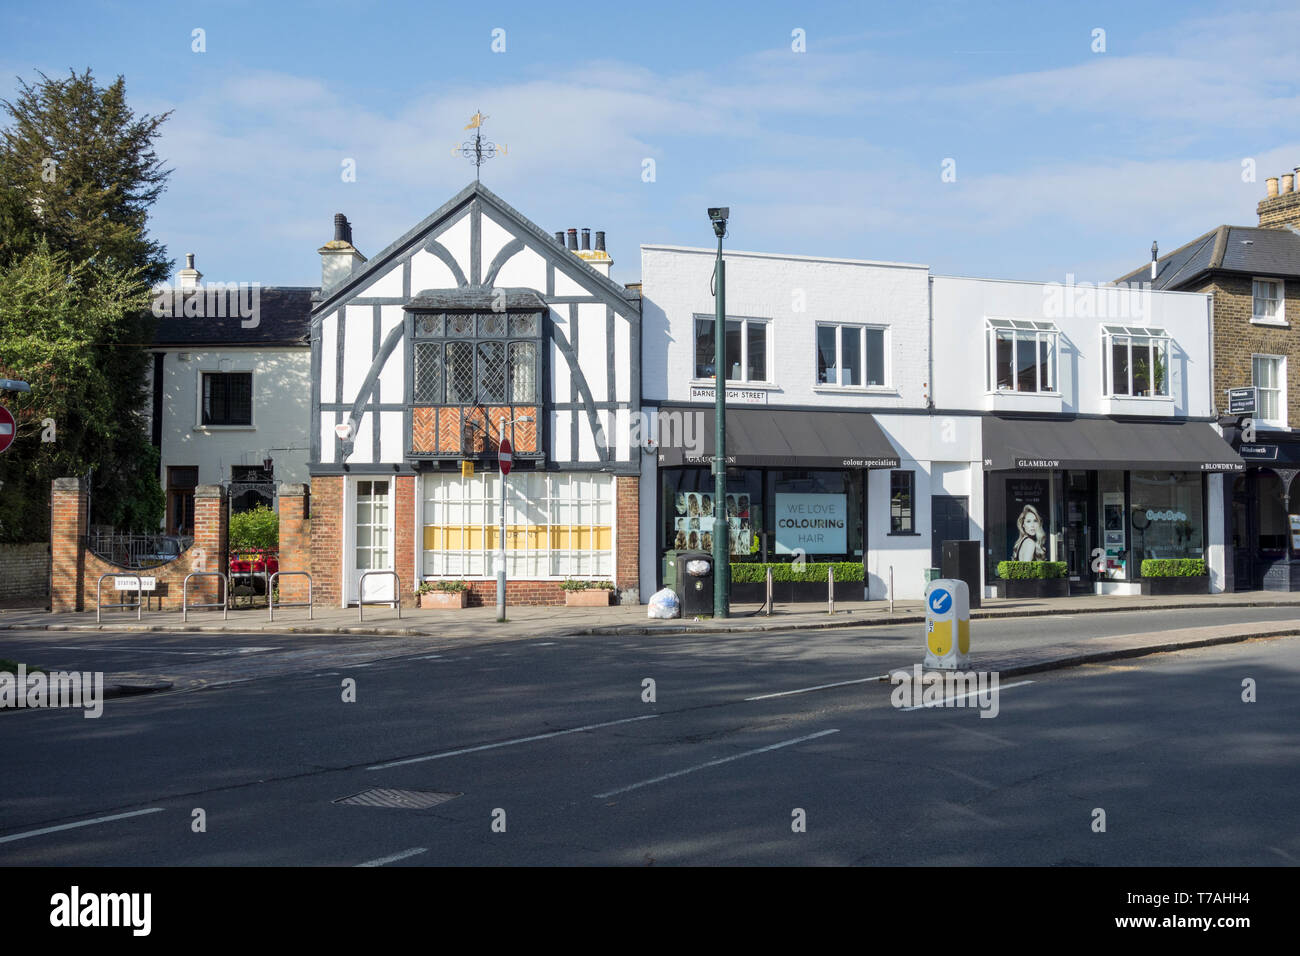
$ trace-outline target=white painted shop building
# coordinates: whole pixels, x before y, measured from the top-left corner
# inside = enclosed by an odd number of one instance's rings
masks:
[[[732,557],[781,563],[793,560],[801,546],[808,562],[861,562],[864,597],[896,599],[919,599],[945,540],[978,540],[983,553],[981,590],[991,594],[1001,559],[1067,562],[1065,593],[1138,591],[1143,558],[1205,557],[1216,587],[1222,564],[1222,518],[1205,492],[1242,463],[1210,425],[1209,300],[1203,295],[1103,291],[1091,311],[1054,284],[932,277],[924,265],[727,251],[728,500],[721,509],[713,502],[713,296],[714,250],[643,245],[642,377],[644,410],[660,427],[641,474],[641,592],[661,584],[663,556],[673,550],[709,549],[724,511]],[[817,531],[803,531],[814,511]],[[1126,305],[1112,298],[1140,294]]]

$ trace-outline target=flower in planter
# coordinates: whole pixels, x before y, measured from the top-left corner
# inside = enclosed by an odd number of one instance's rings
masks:
[[[459,592],[468,590],[469,586],[466,582],[457,580],[438,580],[434,581],[424,580],[417,587],[417,594],[425,594],[433,592]]]
[[[561,584],[562,591],[571,592],[590,590],[611,590],[615,587],[612,581],[598,580],[597,581],[566,578]]]

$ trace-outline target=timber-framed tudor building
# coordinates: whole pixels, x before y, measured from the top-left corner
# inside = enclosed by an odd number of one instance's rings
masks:
[[[501,472],[496,456],[503,433],[513,447],[514,469],[506,483],[506,555],[510,602],[562,603],[564,578],[611,580],[623,602],[638,602],[638,482],[641,448],[629,445],[630,423],[639,407],[640,299],[606,275],[611,261],[601,248],[580,250],[536,226],[477,181],[368,261],[353,247],[348,222],[337,216],[335,238],[322,248],[322,287],[311,309],[310,497],[312,572],[318,593],[325,604],[391,599],[394,582],[390,575],[365,575],[367,571],[394,569],[408,600],[414,583],[424,577],[464,579],[481,598],[495,589]]]

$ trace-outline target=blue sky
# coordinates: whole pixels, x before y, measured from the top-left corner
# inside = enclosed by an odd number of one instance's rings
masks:
[[[0,96],[11,99],[17,81],[90,67],[103,83],[122,73],[137,112],[171,112],[159,149],[174,172],[150,224],[176,261],[192,250],[207,280],[318,284],[318,247],[332,237],[332,215],[346,212],[362,253],[374,254],[473,179],[473,167],[450,151],[476,109],[489,115],[487,133],[509,151],[484,167],[483,182],[547,231],[580,226],[606,230],[616,280],[639,279],[639,244],[711,245],[707,206],[732,207],[730,247],[746,250],[928,263],[936,273],[1064,281],[1111,279],[1145,262],[1153,238],[1167,251],[1222,222],[1252,225],[1266,178],[1300,165],[1300,10],[1292,3],[1240,8],[1202,3],[754,3],[460,4],[319,2],[304,4],[248,2],[6,4],[0,11]],[[205,30],[206,53],[192,52],[193,29]],[[491,51],[496,28],[505,30],[505,53]],[[341,179],[345,158],[356,163],[356,182]],[[940,179],[945,159],[955,160],[955,182]],[[791,49],[795,29],[805,31],[806,52]],[[644,160],[654,159],[655,181],[643,182]],[[1242,181],[1244,160],[1254,161],[1255,182]],[[1105,52],[1093,52],[1095,29],[1104,30]]]

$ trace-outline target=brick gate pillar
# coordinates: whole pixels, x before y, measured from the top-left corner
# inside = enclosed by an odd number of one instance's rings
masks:
[[[228,512],[225,490],[221,485],[206,484],[197,486],[195,493],[194,538],[192,548],[202,552],[202,567],[195,565],[194,570],[213,571],[229,574],[228,545]],[[222,586],[213,578],[198,578],[191,582],[191,600],[197,603],[211,603],[220,600]]]
[[[640,604],[639,586],[640,524],[639,478],[635,476],[617,476],[616,481],[616,559],[615,580],[619,604]]]
[[[82,581],[84,574],[84,536],[87,530],[88,506],[85,490],[81,478],[55,478],[52,483],[51,550],[51,612],[82,610]]]
[[[311,539],[310,520],[308,512],[310,491],[308,484],[290,483],[280,486],[278,503],[279,525],[279,542],[278,559],[280,572],[300,571],[311,572]],[[288,575],[278,578],[279,600],[286,603],[305,603],[308,598],[308,586],[307,579],[297,575]]]

